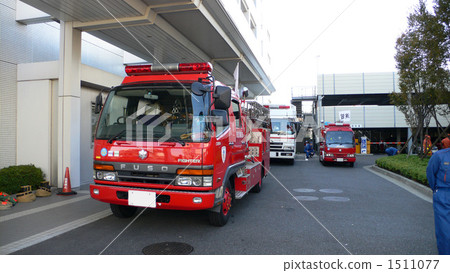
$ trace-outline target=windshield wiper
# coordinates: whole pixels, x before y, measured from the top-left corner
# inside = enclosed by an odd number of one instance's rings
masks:
[[[122,135],[126,132],[126,129],[125,129],[121,131],[117,134],[108,139],[107,143],[111,144],[111,143]]]
[[[183,140],[173,137],[168,138],[166,141],[169,142],[176,142],[182,145],[183,146],[185,146],[185,142]]]

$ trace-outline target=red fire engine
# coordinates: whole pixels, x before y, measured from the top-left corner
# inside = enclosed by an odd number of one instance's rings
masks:
[[[352,168],[356,159],[355,154],[356,150],[355,145],[355,140],[354,133],[352,129],[349,124],[339,123],[332,123],[330,124],[326,124],[321,130],[321,136],[319,152],[319,159],[324,165],[328,163],[334,162],[339,163],[348,163]]]
[[[127,75],[121,85],[111,89],[101,112],[95,136],[94,153],[94,183],[90,185],[91,196],[95,199],[109,204],[114,215],[118,217],[132,217],[139,207],[158,209],[191,210],[208,210],[210,223],[220,227],[227,223],[234,199],[240,199],[251,190],[257,192],[261,191],[262,179],[268,172],[270,161],[268,119],[267,110],[255,102],[242,100],[228,87],[216,82],[211,74],[213,69],[210,63],[182,63],[156,66],[152,65],[126,66]]]

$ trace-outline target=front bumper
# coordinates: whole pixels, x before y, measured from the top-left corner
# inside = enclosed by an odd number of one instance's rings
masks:
[[[288,150],[284,151],[270,151],[270,158],[287,159],[294,159],[295,157],[295,151],[291,151]]]
[[[356,161],[356,157],[324,157],[324,161],[329,162],[343,163],[347,162],[351,163]]]
[[[197,192],[179,191],[169,190],[133,188],[127,187],[115,186],[96,184],[90,184],[90,191],[91,197],[99,201],[112,204],[123,205],[128,205],[128,191],[131,190],[155,192],[157,197],[156,202],[156,209],[190,210],[201,210],[213,208],[215,205],[215,196],[214,192]],[[201,198],[202,203],[194,202],[194,198]],[[96,194],[94,193],[94,189],[99,192]]]

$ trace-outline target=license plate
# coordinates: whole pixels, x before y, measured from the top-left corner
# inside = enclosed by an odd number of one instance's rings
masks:
[[[337,158],[337,162],[343,162],[345,160],[342,158]]]
[[[141,207],[145,207],[156,208],[156,193],[154,192],[140,191],[136,191],[130,190],[128,193],[128,205],[132,206]]]

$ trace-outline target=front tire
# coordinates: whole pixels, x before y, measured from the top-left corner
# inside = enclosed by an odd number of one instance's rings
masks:
[[[230,210],[232,206],[233,200],[232,190],[230,184],[229,180],[225,185],[224,188],[223,202],[221,204],[218,212],[214,211],[210,211],[209,214],[209,221],[211,225],[218,226],[220,227],[225,225],[227,223],[230,216]]]
[[[128,218],[133,217],[136,212],[138,207],[120,205],[112,204],[110,204],[111,212],[112,210],[113,215],[119,218]]]

